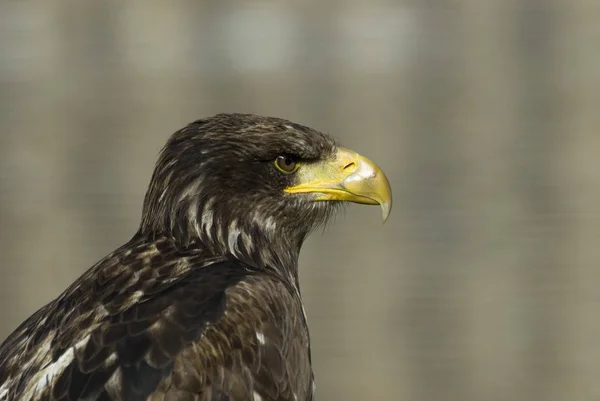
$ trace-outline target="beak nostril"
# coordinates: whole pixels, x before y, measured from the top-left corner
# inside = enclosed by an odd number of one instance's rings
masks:
[[[344,166],[343,170],[345,170],[351,167],[354,167],[355,165],[355,163],[353,162],[352,162],[348,163],[348,164]]]

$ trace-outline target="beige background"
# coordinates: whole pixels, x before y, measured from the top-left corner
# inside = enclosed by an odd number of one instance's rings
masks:
[[[345,401],[392,400],[425,401],[580,401],[600,399],[600,75],[600,3],[586,0],[272,1],[18,1],[0,0],[0,338],[4,338],[25,318],[56,295],[97,260],[130,238],[137,226],[143,197],[157,153],[170,134],[188,122],[218,112],[239,111],[284,117],[334,134],[345,145],[377,161],[388,172],[396,202],[389,222],[381,226],[379,209],[352,205],[325,233],[312,236],[301,256],[301,280],[312,336],[319,400]]]

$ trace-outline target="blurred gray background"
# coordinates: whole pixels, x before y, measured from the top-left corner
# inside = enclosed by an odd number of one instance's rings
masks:
[[[301,255],[302,288],[311,329],[318,400],[501,401],[600,400],[600,158],[600,3],[582,0],[281,1],[0,1],[0,338],[4,338],[26,317],[54,297],[97,260],[130,238],[138,226],[142,200],[158,152],[170,134],[192,120],[219,112],[249,112],[286,118],[334,134],[340,142],[378,162],[390,178],[396,203],[389,221],[382,227],[378,208],[350,206],[331,228],[310,238]]]

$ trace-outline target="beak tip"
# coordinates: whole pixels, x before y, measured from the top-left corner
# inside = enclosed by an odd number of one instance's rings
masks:
[[[392,205],[391,202],[383,202],[385,203],[381,203],[382,217],[382,223],[385,224],[391,212]]]

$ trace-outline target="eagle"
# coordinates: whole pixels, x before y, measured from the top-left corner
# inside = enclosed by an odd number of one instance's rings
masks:
[[[282,119],[245,114],[220,114],[193,122],[173,134],[161,152],[144,200],[141,222],[133,238],[95,264],[60,295],[23,322],[0,346],[0,401],[110,401],[172,400],[223,401],[305,401],[315,399],[309,336],[298,280],[298,259],[301,246],[311,231],[324,225],[340,205],[349,202],[381,206],[384,222],[393,205],[389,182],[380,168],[367,158],[339,146],[328,134]]]

